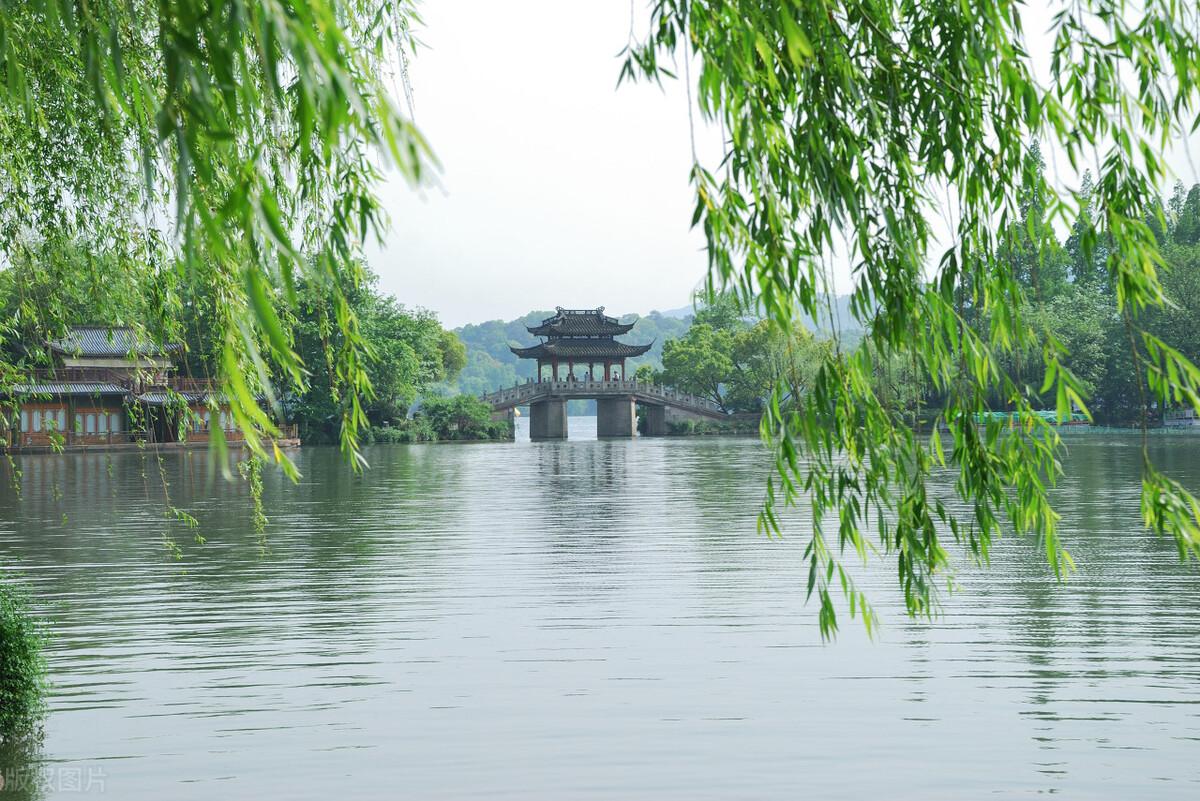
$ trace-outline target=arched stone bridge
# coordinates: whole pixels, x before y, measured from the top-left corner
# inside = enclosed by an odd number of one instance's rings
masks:
[[[577,399],[593,399],[597,401],[597,434],[601,437],[630,437],[636,433],[636,405],[642,405],[646,415],[646,435],[666,435],[669,423],[691,420],[725,420],[729,417],[718,405],[709,400],[650,383],[633,380],[586,381],[530,381],[482,395],[481,399],[491,405],[494,413],[511,416],[517,406],[530,406],[530,437],[536,440],[563,439],[567,437],[566,401]]]

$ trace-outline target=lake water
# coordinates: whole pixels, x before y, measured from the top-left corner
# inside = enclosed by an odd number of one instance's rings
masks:
[[[1180,564],[1173,545],[1141,531],[1138,521],[1137,438],[1074,438],[1057,498],[1079,573],[1065,586],[1056,584],[1032,543],[1007,538],[987,571],[962,570],[960,588],[934,623],[904,618],[889,567],[857,570],[883,615],[884,630],[874,643],[847,619],[838,643],[822,646],[805,592],[800,515],[785,540],[767,540],[754,532],[768,456],[752,438],[594,440],[594,420],[574,419],[569,442],[399,446],[369,448],[370,472],[355,478],[332,449],[299,450],[300,485],[268,471],[266,542],[255,536],[245,486],[210,476],[203,452],[164,457],[172,504],[196,514],[207,544],[167,517],[158,466],[137,453],[23,458],[23,496],[0,489],[0,558],[13,559],[54,625],[49,657],[54,689],[43,743],[0,756],[10,798],[74,798],[86,793],[122,799],[460,799],[967,799],[1055,794],[1067,799],[1200,798],[1200,571]],[[1191,439],[1171,438],[1153,445],[1165,467],[1195,490],[1200,487],[1200,455]],[[163,535],[176,540],[184,558],[173,560]]]

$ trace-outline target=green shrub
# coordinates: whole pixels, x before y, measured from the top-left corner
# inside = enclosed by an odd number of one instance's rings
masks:
[[[384,427],[373,426],[368,432],[366,440],[369,443],[408,443],[432,441],[438,438],[427,420],[420,418],[415,418],[410,420],[403,420],[395,421],[392,425]]]
[[[512,438],[512,426],[506,421],[495,421],[491,419],[492,410],[489,404],[472,395],[462,394],[448,397],[426,397],[423,402],[417,418],[427,421],[438,440],[474,440],[507,439]]]
[[[387,426],[372,426],[365,432],[363,440],[365,444],[385,443],[390,444],[427,442],[449,440],[504,440],[514,438],[513,426],[506,420],[491,420],[491,406],[473,396],[463,394],[449,397],[431,396],[423,399],[422,405],[414,418],[396,420]]]
[[[680,421],[672,421],[667,424],[668,432],[672,435],[691,435],[695,433],[696,426],[695,421],[689,419]]]
[[[726,420],[696,420],[690,419],[679,421],[669,422],[667,426],[668,434],[680,436],[703,435],[752,435],[758,433],[759,424],[756,418],[752,415],[747,417],[737,417]]]
[[[44,708],[45,682],[46,669],[42,649],[43,640],[40,628],[31,616],[23,594],[11,585],[0,584],[0,740],[6,740],[26,732],[36,724]]]

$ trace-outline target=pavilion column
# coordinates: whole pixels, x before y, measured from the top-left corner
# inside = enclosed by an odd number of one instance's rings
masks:
[[[610,373],[611,361],[606,360],[604,364],[604,379],[606,382],[611,380]]]
[[[559,380],[559,364],[557,359],[552,361],[552,380],[556,382]]]

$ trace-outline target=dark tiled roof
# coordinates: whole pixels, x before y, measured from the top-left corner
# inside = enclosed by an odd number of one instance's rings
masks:
[[[40,382],[36,383],[15,386],[14,391],[19,394],[58,395],[95,395],[126,394],[127,390],[119,385],[108,383],[66,382]]]
[[[65,337],[57,340],[51,340],[48,344],[51,349],[64,355],[79,357],[128,357],[131,353],[140,356],[158,356],[178,350],[182,347],[177,344],[168,344],[160,346],[146,340],[139,339],[130,328],[111,328],[99,326],[73,326]]]
[[[555,316],[544,319],[540,325],[526,328],[530,333],[540,336],[610,336],[628,333],[633,327],[634,323],[622,324],[615,318],[603,315],[603,307],[592,310],[567,310],[559,308]]]
[[[155,392],[149,392],[136,396],[137,401],[151,405],[166,405],[169,401],[171,396],[166,391],[157,391]],[[187,403],[205,402],[214,396],[210,393],[186,392],[177,392],[176,395],[181,396]]]
[[[651,345],[631,345],[608,339],[557,339],[526,348],[509,347],[511,351],[520,358],[532,358],[585,359],[626,358],[642,355],[650,349]]]

